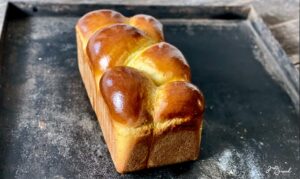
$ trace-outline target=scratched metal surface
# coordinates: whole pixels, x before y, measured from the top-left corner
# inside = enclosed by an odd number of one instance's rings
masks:
[[[197,161],[121,175],[115,171],[95,116],[90,105],[77,68],[74,26],[79,16],[70,14],[66,16],[43,13],[31,16],[26,16],[19,11],[13,11],[20,13],[8,20],[1,60],[0,95],[0,178],[162,178],[296,178],[300,175],[299,168],[299,122],[295,107],[287,93],[266,71],[260,60],[268,58],[268,53],[258,40],[247,20],[217,20],[213,19],[199,20],[163,20],[166,40],[179,48],[186,57],[191,67],[193,83],[197,85],[204,93],[207,104],[200,157]],[[132,6],[131,11],[136,11]],[[231,15],[226,17],[235,18]]]

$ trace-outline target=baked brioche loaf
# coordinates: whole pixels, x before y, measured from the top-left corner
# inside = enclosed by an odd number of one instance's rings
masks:
[[[190,81],[191,76],[189,66],[181,52],[173,46],[165,42],[161,23],[153,17],[146,15],[138,15],[128,18],[117,12],[110,10],[97,10],[86,14],[77,22],[76,29],[79,69],[91,103],[96,114],[113,161],[117,171],[121,173],[197,159],[199,153],[204,105],[204,99],[202,94]]]

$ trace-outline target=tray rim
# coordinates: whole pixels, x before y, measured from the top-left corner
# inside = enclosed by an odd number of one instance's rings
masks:
[[[0,66],[3,54],[1,52],[4,45],[5,31],[8,19],[10,8],[14,7],[22,9],[22,10],[26,8],[43,7],[49,8],[49,6],[58,7],[67,7],[86,6],[87,8],[103,6],[112,8],[114,7],[143,8],[184,8],[194,10],[192,13],[196,10],[207,8],[222,10],[225,13],[236,13],[236,10],[240,11],[237,14],[242,16],[242,18],[237,20],[243,20],[250,24],[253,32],[260,41],[260,42],[269,53],[267,54],[273,59],[269,60],[258,60],[264,67],[267,72],[273,76],[275,76],[275,81],[280,84],[283,89],[287,92],[294,104],[298,114],[300,113],[299,100],[299,72],[289,59],[286,53],[282,48],[280,44],[272,34],[270,30],[255,10],[252,5],[230,6],[192,5],[166,5],[162,4],[148,5],[139,4],[121,3],[116,4],[112,3],[102,2],[54,2],[48,1],[38,2],[29,0],[31,1],[10,1],[0,4]],[[59,16],[69,13],[70,9],[66,13],[64,8],[53,13]],[[276,69],[268,68],[269,65],[276,66]],[[34,11],[30,13],[28,10],[29,15],[34,15]],[[205,18],[210,20],[214,20],[214,18]],[[202,18],[196,16],[196,19]],[[1,67],[0,72],[1,74]]]

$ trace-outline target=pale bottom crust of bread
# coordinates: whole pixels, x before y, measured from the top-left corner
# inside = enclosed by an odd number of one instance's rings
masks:
[[[202,123],[196,123],[192,128],[173,123],[168,124],[160,123],[144,125],[138,128],[128,127],[117,122],[112,119],[108,108],[96,84],[95,78],[90,66],[86,55],[83,50],[80,38],[77,31],[77,42],[78,62],[80,73],[90,101],[98,119],[105,140],[117,171],[120,173],[124,173],[148,168],[178,163],[191,160],[196,160],[199,154],[200,142],[201,137]]]

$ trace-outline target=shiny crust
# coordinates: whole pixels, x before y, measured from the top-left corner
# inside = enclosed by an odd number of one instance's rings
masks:
[[[150,46],[146,48],[137,55],[130,59],[127,65],[136,68],[145,73],[149,75],[156,84],[159,85],[169,82],[174,81],[190,81],[191,75],[189,66],[186,61],[182,53],[175,47],[165,42],[161,42]]]
[[[183,55],[176,47],[164,42],[161,23],[153,17],[141,14],[128,18],[117,12],[109,10],[97,10],[87,14],[80,19],[76,26],[76,33],[78,48],[78,59],[79,69],[90,100],[99,122],[106,142],[117,171],[121,173],[197,159],[199,153],[204,107],[204,98],[199,89],[190,83],[191,77],[189,66]]]
[[[87,14],[80,18],[77,24],[78,29],[82,36],[82,39],[88,39],[98,30],[105,27],[113,24],[122,23],[126,21],[128,19],[118,12],[110,10],[104,10],[106,9],[102,10],[98,10],[87,13]]]
[[[139,14],[129,18],[129,24],[143,31],[149,35],[152,39],[158,42],[164,40],[163,31],[163,29],[162,25],[158,20],[151,16],[142,14]]]
[[[76,26],[76,27],[81,34],[82,39],[86,39],[85,43],[87,43],[87,41],[96,31],[110,25],[117,24],[127,24],[138,28],[145,32],[151,38],[155,41],[159,42],[160,41],[164,40],[163,33],[162,24],[152,16],[140,14],[141,15],[136,15],[130,18],[128,18],[116,11],[105,9],[101,9],[103,10],[98,10],[92,11],[86,14],[82,17],[79,20]]]
[[[118,66],[106,71],[103,75],[100,81],[100,89],[105,101],[109,108],[114,120],[132,127],[136,127],[153,121],[158,122],[163,122],[167,120],[171,120],[177,118],[183,118],[187,121],[193,119],[198,119],[202,114],[204,110],[204,99],[202,93],[192,84],[182,81],[178,81],[167,83],[159,87],[155,86],[152,81],[144,74],[134,68],[121,66]]]
[[[168,83],[160,87],[157,94],[154,106],[155,106],[154,119],[156,121],[161,121],[171,120],[175,118],[194,119],[198,119],[202,116],[204,109],[204,99],[202,93],[193,85],[189,83],[181,81],[176,82]]]
[[[141,31],[131,26],[124,24],[116,24],[104,28],[92,35],[88,42],[87,49],[87,54],[89,58],[95,73],[100,73],[102,74],[105,70],[110,68],[114,66],[119,66],[124,64],[124,62],[130,54],[139,49],[147,46],[154,43],[152,40]]]
[[[107,70],[103,75],[100,82],[100,86],[101,92],[113,118],[117,121],[123,124],[136,127],[151,122],[152,118],[149,111],[148,102],[149,92],[152,92],[151,88],[154,88],[154,84],[144,75],[134,68],[120,66],[112,69]]]

